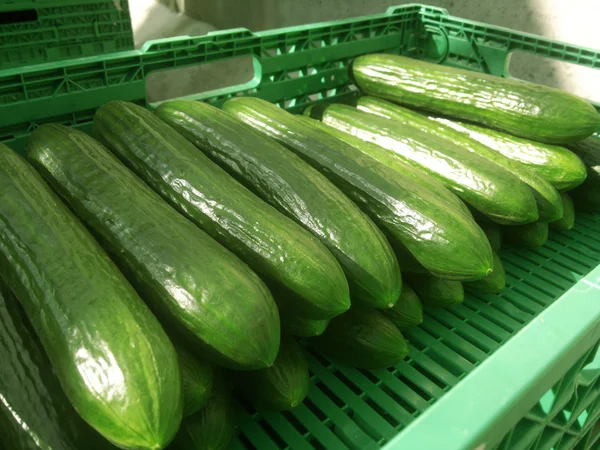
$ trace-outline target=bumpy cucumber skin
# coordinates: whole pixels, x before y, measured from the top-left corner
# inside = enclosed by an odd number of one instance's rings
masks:
[[[503,235],[507,243],[515,247],[532,249],[540,247],[544,245],[548,238],[549,230],[548,223],[536,222],[535,223],[513,227],[505,227],[503,231]]]
[[[177,435],[169,449],[176,450],[227,450],[235,435],[236,423],[235,407],[230,392],[221,380],[222,374],[218,371],[215,375],[215,386],[205,406],[198,412],[184,419]]]
[[[582,159],[587,171],[587,177],[584,183],[568,193],[574,201],[575,206],[578,211],[591,213],[600,212],[600,135],[593,135],[587,139],[572,145],[567,146]]]
[[[420,325],[423,321],[423,307],[419,298],[412,288],[404,282],[402,293],[397,303],[391,308],[380,311],[389,318],[400,331],[405,331]]]
[[[301,348],[293,337],[283,334],[282,333],[280,351],[275,362],[271,367],[255,371],[239,372],[232,373],[237,389],[252,403],[259,409],[286,411],[299,405],[304,399],[308,393],[310,377],[308,370],[308,364]]]
[[[205,103],[186,101],[165,102],[156,110],[156,114],[179,132],[215,162],[264,200],[303,226],[321,240],[338,260],[349,282],[352,300],[373,307],[388,307],[396,301],[401,289],[400,269],[393,252],[383,234],[363,212],[324,176],[292,152],[227,113]]]
[[[438,119],[440,123],[448,125],[500,154],[524,165],[537,175],[548,182],[559,191],[568,191],[583,183],[586,177],[586,171],[583,162],[573,153],[563,147],[529,140],[498,131],[473,124],[445,119]]]
[[[0,396],[2,400],[0,407],[0,447],[9,450],[80,450],[84,448],[91,450],[107,450],[115,448],[89,427],[75,411],[66,397],[39,342],[18,302],[5,286],[0,285]]]
[[[515,135],[538,141],[552,143],[569,143],[584,139],[600,128],[600,117],[591,104],[580,98],[563,91],[536,84],[443,66],[396,55],[382,54],[371,54],[355,58],[351,69],[356,82],[363,92],[444,115],[460,118],[503,130]]]
[[[412,165],[397,158],[388,151],[377,145],[363,140],[352,135],[341,131],[306,116],[299,116],[298,119],[311,124],[352,146],[363,153],[371,157],[401,174],[422,185],[432,192],[436,198],[445,201],[449,206],[459,210],[469,217],[473,216],[464,202],[447,188],[438,180]]]
[[[385,148],[390,154],[409,162],[442,182],[464,201],[496,222],[506,224],[518,224],[529,223],[538,219],[537,207],[531,189],[508,171],[494,163],[457,145],[445,138],[431,134],[425,134],[417,128],[410,126],[397,126],[392,120],[376,116],[345,105],[329,105],[322,113],[322,121],[328,125],[334,127]]]
[[[94,133],[114,154],[176,209],[240,258],[265,279],[275,295],[290,299],[298,314],[306,318],[326,319],[346,311],[349,306],[346,280],[340,277],[339,265],[324,245],[316,238],[297,224],[257,197],[230,176],[172,128],[150,112],[136,105],[125,102],[109,102],[97,110],[94,123]]]
[[[276,306],[270,292],[257,275],[243,262],[172,208],[96,140],[79,131],[59,125],[48,124],[40,127],[33,133],[28,143],[28,157],[46,180],[94,234],[169,331],[185,335],[194,345],[199,346],[210,360],[232,368],[255,369],[270,366],[277,355],[279,339],[279,320]],[[250,314],[254,321],[246,320]]]
[[[564,213],[561,219],[549,223],[549,229],[555,231],[567,231],[573,228],[575,221],[575,210],[574,203],[571,197],[566,193],[561,193],[561,197],[563,201],[563,205]]]
[[[309,340],[310,344],[327,356],[346,365],[366,369],[381,369],[394,366],[407,357],[409,351],[408,346],[401,333],[391,320],[375,309],[354,308],[330,321],[329,326],[321,336]]]
[[[226,102],[224,109],[269,136],[273,137],[323,173],[375,221],[387,235],[404,243],[420,262],[430,270],[442,276],[463,279],[477,279],[483,277],[490,270],[492,262],[491,250],[484,234],[473,220],[439,200],[427,189],[367,156],[358,150],[308,122],[292,115],[263,100],[246,97],[240,97]]]
[[[357,109],[393,120],[397,123],[417,128],[423,133],[439,137],[450,141],[461,148],[484,158],[508,171],[530,187],[536,203],[540,221],[547,221],[557,220],[562,214],[562,203],[558,192],[549,182],[526,165],[499,152],[493,148],[485,145],[469,134],[469,130],[460,123],[438,118],[432,116],[428,117],[417,112],[381,99],[365,96],[358,100]],[[504,133],[493,131],[495,133],[502,134]]]
[[[460,281],[442,279],[429,275],[414,274],[407,278],[424,306],[429,307],[439,307],[443,308],[452,306],[463,302],[464,298],[464,290],[463,285]]]
[[[464,282],[464,288],[469,291],[476,293],[489,294],[493,294],[501,292],[506,286],[506,274],[502,262],[496,252],[494,252],[494,265],[493,272],[480,280],[468,282]]]
[[[44,348],[67,397],[84,420],[109,440],[124,449],[163,449],[177,432],[182,416],[182,395],[179,369],[174,348],[157,320],[107,255],[84,227],[49,188],[33,168],[8,147],[0,145],[0,225],[0,272],[11,290],[16,294]]]
[[[183,418],[188,417],[196,413],[202,409],[212,394],[214,373],[213,366],[192,353],[181,345],[177,345],[176,349],[181,372],[183,396],[184,401],[183,408]]]

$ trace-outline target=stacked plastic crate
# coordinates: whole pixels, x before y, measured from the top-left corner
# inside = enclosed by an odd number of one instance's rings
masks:
[[[65,59],[104,54],[133,49],[133,38],[128,4],[127,0],[5,0],[0,3],[0,68],[4,69]]]

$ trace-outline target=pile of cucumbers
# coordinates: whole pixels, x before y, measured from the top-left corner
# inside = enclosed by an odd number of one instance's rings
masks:
[[[450,307],[463,301],[466,292],[496,294],[506,287],[505,273],[498,253],[504,244],[530,249],[543,245],[550,230],[565,231],[574,226],[575,210],[600,213],[600,138],[592,135],[600,128],[600,118],[593,106],[578,97],[543,86],[445,67],[394,55],[362,55],[352,63],[352,76],[363,94],[352,105],[316,103],[294,116],[263,99],[236,96],[219,109],[205,103],[181,100],[162,103],[154,112],[129,102],[113,101],[96,110],[92,135],[54,123],[37,127],[28,141],[26,159],[0,143],[0,436],[9,449],[226,449],[236,432],[236,396],[258,409],[282,411],[296,407],[306,396],[312,382],[303,348],[309,347],[342,364],[372,371],[396,365],[410,353],[402,333],[422,323],[426,308]]]

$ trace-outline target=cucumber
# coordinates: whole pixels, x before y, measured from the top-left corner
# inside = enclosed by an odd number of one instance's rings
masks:
[[[491,247],[494,252],[499,252],[502,246],[502,231],[500,226],[496,224],[492,223],[487,223],[483,224],[480,224],[480,226],[486,235]]]
[[[573,201],[570,196],[566,193],[561,193],[561,197],[563,201],[563,205],[564,213],[561,219],[549,223],[550,230],[557,231],[566,231],[572,229],[574,225],[575,219],[575,210]]]
[[[202,409],[208,400],[211,394],[213,385],[213,366],[199,358],[181,345],[176,346],[179,365],[181,372],[183,396],[183,416],[184,418],[196,413]]]
[[[421,324],[423,320],[423,308],[420,299],[411,287],[404,283],[401,296],[397,302],[392,308],[381,310],[382,313],[389,318],[400,331],[405,331]]]
[[[190,340],[193,345],[201,347],[210,361],[234,368],[255,369],[269,366],[275,360],[279,343],[279,319],[276,305],[267,287],[248,266],[172,208],[97,141],[82,132],[60,125],[49,124],[40,126],[28,140],[27,156],[46,180],[94,234],[165,326]]]
[[[383,234],[365,214],[324,176],[297,156],[234,117],[208,104],[192,101],[175,101],[161,104],[155,112],[162,119],[174,128],[206,154],[210,158],[264,200],[303,226],[321,240],[338,260],[348,280],[352,301],[373,307],[390,307],[397,299],[401,289],[401,279],[399,266],[392,250]]]
[[[447,207],[446,203],[437,200],[431,192],[360,152],[353,147],[304,121],[263,100],[240,96],[225,103],[224,109],[269,136],[274,137],[324,174],[367,213],[380,226],[387,236],[403,243],[426,268],[442,276],[464,279],[475,279],[483,277],[491,267],[491,251],[486,238],[474,221],[455,209]]]
[[[547,223],[536,222],[534,223],[521,226],[511,227],[506,227],[503,231],[503,235],[507,243],[515,247],[532,249],[534,248],[541,247],[548,240],[549,228]]]
[[[600,212],[600,135],[595,135],[578,143],[569,146],[569,149],[582,159],[587,171],[587,177],[584,183],[568,193],[572,199],[577,210],[593,213]]]
[[[2,197],[0,204],[0,273],[10,289],[17,297],[42,344],[65,393],[81,417],[111,442],[124,449],[163,449],[171,440],[179,427],[182,415],[182,397],[179,368],[174,348],[157,320],[107,255],[84,227],[49,188],[31,166],[7,146],[0,145],[0,190]]]
[[[496,252],[494,252],[494,268],[491,274],[479,280],[467,282],[464,283],[464,288],[467,290],[475,293],[490,294],[498,293],[506,287],[506,274],[502,262]]]
[[[519,163],[560,191],[568,191],[583,183],[586,177],[586,169],[581,159],[564,147],[533,141],[515,136],[499,131],[471,124],[438,117],[432,119],[459,132],[482,144],[497,154]]]
[[[308,341],[311,345],[326,356],[346,365],[364,369],[380,369],[395,366],[408,356],[409,351],[407,343],[401,333],[391,320],[376,310],[372,309],[353,307],[347,312],[331,320],[329,325],[322,335]]]
[[[310,377],[308,370],[308,365],[303,351],[293,337],[282,334],[280,350],[275,362],[271,367],[255,371],[239,372],[232,373],[237,390],[259,409],[286,411],[299,405],[304,399],[308,393]]]
[[[425,307],[448,307],[457,304],[462,303],[464,299],[464,289],[462,283],[454,280],[445,280],[430,275],[416,274],[406,278]]]
[[[335,258],[317,238],[264,202],[236,181],[172,128],[144,108],[125,102],[109,102],[97,110],[94,122],[94,134],[122,161],[176,209],[239,257],[266,280],[274,294],[289,301],[297,314],[307,318],[326,319],[346,311],[350,305],[347,282]]]
[[[511,134],[542,142],[555,143],[573,142],[586,138],[600,127],[600,119],[593,106],[583,99],[563,91],[536,84],[434,64],[396,55],[382,54],[371,54],[357,57],[352,64],[352,72],[357,85],[363,92],[397,102],[441,114],[463,119],[506,131]]]
[[[0,286],[0,374],[0,434],[1,438],[0,447],[4,445],[7,450],[79,450],[83,448],[93,450],[115,449],[83,421],[70,404],[53,372],[49,361],[18,302],[5,286]]]
[[[305,121],[313,126],[318,128],[345,142],[365,154],[373,158],[382,164],[392,169],[416,183],[425,187],[434,194],[437,199],[445,201],[450,206],[459,210],[469,217],[473,216],[464,202],[435,178],[410,164],[397,158],[388,151],[377,145],[331,127],[324,124],[315,119],[305,116],[298,116],[299,120]]]
[[[302,318],[292,314],[286,313],[280,310],[280,314],[282,326],[282,330],[286,333],[298,337],[312,337],[320,335],[324,332],[330,320],[319,320]]]
[[[529,223],[538,219],[538,212],[534,196],[530,188],[515,176],[503,168],[479,155],[475,154],[445,138],[431,134],[424,134],[420,129],[410,126],[397,126],[392,120],[366,113],[349,106],[336,104],[328,106],[320,111],[322,122],[332,127],[383,147],[393,156],[402,161],[409,162],[442,182],[466,203],[496,222],[504,224],[518,224]]]
[[[460,131],[464,129],[460,123],[447,121],[426,116],[419,113],[384,100],[366,96],[358,100],[357,109],[392,120],[399,124],[415,127],[425,134],[436,136],[451,141],[455,144],[500,166],[514,175],[530,187],[535,198],[540,220],[547,221],[557,220],[562,214],[562,203],[558,192],[552,185],[541,176],[536,173],[528,166],[516,160],[502,154]]]
[[[215,385],[210,397],[204,407],[197,413],[184,419],[180,429],[173,442],[169,447],[170,450],[228,450],[236,431],[235,407],[231,395],[220,378],[222,376],[218,371],[215,375]]]

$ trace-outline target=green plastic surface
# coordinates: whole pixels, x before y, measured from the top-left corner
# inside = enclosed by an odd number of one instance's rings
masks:
[[[600,215],[578,214],[572,231],[551,234],[545,246],[531,251],[507,249],[500,252],[507,274],[507,289],[498,295],[468,295],[463,303],[448,309],[427,311],[422,325],[404,334],[410,343],[410,357],[392,369],[368,372],[331,364],[317,352],[307,348],[312,383],[306,402],[286,413],[258,413],[242,399],[238,400],[239,433],[231,449],[298,450],[378,449],[393,450],[521,450],[598,450],[600,430],[594,427],[600,416],[600,358],[594,358],[600,334]],[[109,100],[129,100],[148,106],[144,80],[155,71],[249,55],[254,59],[255,75],[252,82],[194,96],[217,105],[235,95],[256,95],[295,112],[324,99],[343,102],[357,95],[346,68],[353,57],[370,52],[393,52],[497,75],[505,75],[509,53],[518,50],[594,68],[600,68],[600,52],[451,16],[444,10],[415,4],[389,8],[384,14],[257,33],[242,29],[221,31],[197,38],[181,37],[147,43],[142,50],[0,71],[0,140],[20,152],[24,147],[24,139],[39,123],[58,122],[88,130],[96,107]]]
[[[3,0],[0,4],[0,69],[87,56],[107,54],[119,51],[130,50],[134,48],[132,29],[127,0],[24,0],[12,1]]]

